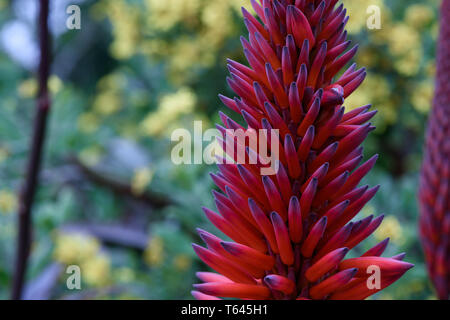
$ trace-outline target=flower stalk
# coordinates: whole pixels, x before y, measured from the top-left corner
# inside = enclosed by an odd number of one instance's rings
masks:
[[[49,0],[39,0],[40,8],[38,20],[39,32],[40,54],[40,60],[38,74],[38,79],[39,87],[36,105],[36,111],[33,130],[33,135],[31,141],[31,149],[29,155],[24,182],[19,197],[18,220],[17,246],[13,281],[11,295],[11,299],[21,299],[23,290],[31,244],[32,234],[32,208],[38,182],[38,177],[42,156],[47,126],[47,121],[51,103],[48,88],[48,80],[50,72],[50,38],[48,26],[49,4]]]
[[[449,299],[450,295],[450,163],[450,147],[449,143],[450,131],[450,29],[448,23],[450,16],[450,0],[443,0],[441,8],[441,19],[440,34],[438,42],[437,61],[437,73],[435,94],[433,105],[428,124],[425,146],[425,151],[421,173],[419,191],[419,204],[421,213],[419,227],[429,274],[432,282],[436,289],[439,300]]]

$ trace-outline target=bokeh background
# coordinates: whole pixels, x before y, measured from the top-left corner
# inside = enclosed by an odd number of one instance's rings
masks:
[[[232,94],[226,86],[226,57],[244,62],[238,36],[245,34],[240,12],[241,5],[250,8],[248,0],[51,0],[51,24],[54,54],[50,86],[53,103],[42,171],[33,214],[34,237],[27,279],[26,299],[189,299],[195,272],[206,268],[195,256],[190,244],[197,240],[195,227],[213,230],[213,226],[206,222],[200,207],[213,205],[210,193],[213,186],[208,174],[215,166],[199,165],[175,166],[170,159],[171,146],[170,135],[175,128],[193,129],[193,120],[202,120],[204,128],[213,127],[218,120],[217,110],[225,110],[217,98],[217,93]],[[374,235],[354,251],[361,253],[385,237],[392,237],[387,255],[405,251],[409,262],[417,265],[394,285],[378,294],[372,299],[436,299],[428,280],[416,226],[418,211],[416,197],[424,131],[431,104],[435,71],[435,44],[438,33],[438,0],[345,0],[351,17],[348,26],[350,38],[361,45],[355,61],[369,70],[364,85],[346,101],[346,107],[352,108],[371,103],[379,112],[374,120],[377,128],[365,142],[365,157],[380,153],[380,160],[365,182],[372,185],[381,184],[381,191],[359,215],[386,214],[385,221]],[[39,57],[36,30],[37,0],[0,0],[0,299],[8,298],[13,270],[16,229],[17,194],[23,175],[28,149],[37,88],[34,71]],[[82,271],[82,290],[68,290],[66,286],[66,265],[78,264]],[[66,6],[77,3],[81,8],[81,30],[67,30]],[[366,26],[368,5],[380,5],[382,16],[382,30],[368,30]]]

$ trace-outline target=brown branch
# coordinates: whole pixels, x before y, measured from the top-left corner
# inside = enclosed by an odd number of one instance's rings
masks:
[[[18,226],[17,247],[13,282],[11,296],[12,299],[21,299],[29,254],[30,250],[32,227],[31,211],[37,186],[38,175],[41,163],[42,153],[45,137],[47,125],[47,120],[50,107],[50,102],[47,83],[50,71],[50,37],[48,27],[49,0],[40,0],[39,25],[40,59],[38,74],[39,89],[37,99],[36,112],[29,156],[26,171],[25,180],[19,196]]]
[[[114,179],[108,178],[91,168],[86,165],[81,161],[75,157],[71,157],[70,161],[79,168],[82,173],[91,181],[97,184],[108,188],[117,194],[121,195],[125,195],[148,204],[155,208],[160,209],[172,205],[176,204],[174,200],[169,198],[166,196],[155,192],[149,191],[144,192],[140,194],[133,192],[132,187],[129,185]]]

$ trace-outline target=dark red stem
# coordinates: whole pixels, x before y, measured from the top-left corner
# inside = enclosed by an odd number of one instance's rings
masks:
[[[36,112],[31,143],[31,149],[29,155],[24,183],[21,189],[19,200],[18,223],[17,246],[14,273],[11,296],[12,299],[21,299],[29,254],[30,250],[32,229],[32,219],[31,215],[33,202],[36,191],[39,170],[41,163],[42,153],[45,137],[47,125],[47,120],[50,107],[50,101],[47,84],[50,70],[50,39],[48,27],[49,4],[49,0],[40,0],[39,24],[40,60],[38,74],[39,88],[36,107]]]

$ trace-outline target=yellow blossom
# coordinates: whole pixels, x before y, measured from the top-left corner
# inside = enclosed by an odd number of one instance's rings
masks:
[[[176,93],[167,95],[162,98],[156,111],[148,114],[142,122],[141,127],[143,134],[151,136],[158,135],[168,128],[179,116],[192,112],[197,102],[197,97],[189,88],[181,88]]]
[[[97,255],[100,247],[100,245],[96,238],[83,234],[67,234],[57,233],[55,241],[55,248],[53,254],[56,261],[66,264],[80,263],[88,259],[91,259]]]
[[[176,24],[182,21],[189,24],[193,24],[197,13],[200,8],[200,0],[191,0],[187,1],[183,0],[167,0],[163,1],[159,0],[146,0],[146,5],[149,11],[148,20],[148,25],[158,30],[166,31],[171,28]]]
[[[54,94],[59,92],[62,88],[63,87],[63,83],[59,77],[55,75],[51,75],[48,81],[48,84],[50,92]]]
[[[0,148],[0,163],[1,163],[7,159],[9,155],[9,150],[7,148],[1,147]]]
[[[403,23],[398,23],[391,27],[388,34],[389,35],[388,40],[389,49],[392,54],[397,56],[402,55],[407,53],[411,50],[417,50],[421,45],[421,41],[420,34],[413,28]]]
[[[162,238],[158,236],[155,236],[150,240],[146,249],[144,253],[144,259],[146,263],[150,266],[155,267],[159,266],[163,263],[164,259],[164,243]]]
[[[133,193],[137,194],[138,195],[143,193],[148,185],[150,184],[153,178],[154,174],[154,170],[151,169],[147,167],[142,167],[144,168],[139,168],[135,170],[134,175],[132,179],[131,185]]]
[[[5,214],[14,212],[17,208],[18,203],[17,199],[16,194],[8,190],[0,190],[0,212]]]
[[[140,40],[140,32],[139,19],[140,11],[138,7],[129,4],[123,0],[117,0],[113,1],[98,2],[98,7],[94,7],[94,14],[98,17],[102,16],[101,11],[105,12],[105,15],[110,19],[113,29],[114,40],[110,48],[112,56],[118,59],[127,59],[133,56],[136,52],[138,44]]]
[[[371,16],[367,13],[368,5],[374,5],[380,8],[381,12],[381,18],[382,28],[386,27],[383,24],[389,16],[388,8],[385,5],[383,0],[371,0],[370,4],[365,1],[357,0],[347,0],[345,3],[348,14],[350,17],[346,27],[349,33],[357,33],[367,26],[367,19]]]
[[[136,276],[134,270],[131,268],[126,267],[122,267],[115,270],[114,275],[116,276],[114,276],[118,281],[126,283],[132,282],[135,278]]]
[[[436,63],[433,59],[432,61],[430,61],[426,64],[425,69],[426,75],[431,78],[434,78],[436,74]]]
[[[80,266],[81,270],[81,274],[83,281],[89,285],[96,287],[107,285],[110,280],[111,272],[111,264],[110,259],[107,255],[103,254],[99,254],[91,258],[85,260]]]
[[[394,67],[401,73],[407,76],[411,76],[415,75],[419,72],[422,58],[423,54],[421,48],[413,48],[403,55],[397,58],[394,62]]]
[[[18,93],[20,97],[25,98],[31,98],[36,96],[38,88],[38,86],[37,82],[35,78],[29,78],[31,79],[27,79],[20,83],[19,87],[18,88]]]
[[[404,242],[403,234],[403,230],[401,225],[399,221],[393,216],[388,216],[390,217],[386,217],[378,229],[374,233],[375,238],[379,241],[381,241],[388,237],[389,237],[392,242],[399,245]]]
[[[121,101],[120,97],[118,93],[114,91],[107,91],[100,93],[95,99],[93,105],[94,110],[98,113],[102,115],[110,115],[116,112],[120,109],[121,105]]]
[[[84,163],[89,166],[92,166],[97,165],[101,158],[102,154],[102,150],[100,147],[96,146],[90,146],[90,147],[83,149],[79,154],[79,159]]]
[[[192,263],[192,261],[190,257],[184,254],[180,254],[176,256],[175,255],[173,262],[174,268],[180,271],[185,271],[189,269]]]
[[[431,108],[432,101],[434,92],[434,86],[433,81],[430,80],[421,82],[413,91],[411,101],[415,109],[420,112],[427,114]]]
[[[430,6],[422,4],[414,4],[407,7],[405,14],[405,20],[407,24],[417,29],[421,29],[428,24],[434,19],[434,13]]]
[[[30,78],[21,82],[19,86],[18,87],[18,93],[20,97],[25,98],[32,98],[36,96],[37,95],[38,87],[38,83],[36,79],[34,78]],[[61,79],[55,75],[51,75],[48,81],[48,85],[50,92],[54,94],[60,91],[63,85]]]
[[[92,133],[96,131],[99,127],[99,123],[98,118],[94,113],[90,112],[86,112],[86,113],[81,114],[78,118],[77,124],[80,131],[84,133]]]
[[[116,112],[121,108],[122,102],[122,98],[121,94],[123,89],[127,83],[127,78],[122,74],[117,72],[109,74],[101,79],[98,83],[97,87],[98,93],[94,100],[93,104],[93,108],[95,112],[101,115],[107,116],[112,114]]]

